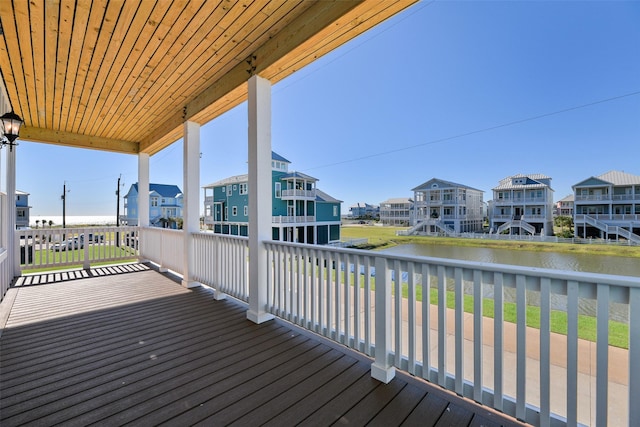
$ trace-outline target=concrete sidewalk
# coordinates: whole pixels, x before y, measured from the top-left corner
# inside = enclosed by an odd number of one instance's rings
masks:
[[[608,425],[623,426],[628,425],[628,373],[629,365],[628,350],[609,346],[608,407]],[[595,425],[596,369],[596,343],[578,339],[578,422],[587,425]],[[565,335],[551,333],[550,340],[550,383],[551,393],[550,400],[552,413],[566,417],[567,385],[567,339]],[[526,391],[527,401],[531,404],[539,407],[540,371],[540,330],[527,327],[526,346]],[[504,322],[503,355],[503,388],[505,396],[516,397],[516,324]],[[494,389],[494,321],[490,318],[483,318],[483,387]],[[474,380],[473,317],[472,313],[464,313],[464,378],[470,381]],[[447,372],[455,373],[455,344],[454,331],[455,327],[454,310],[447,309]],[[431,365],[437,367],[438,363],[438,335],[437,306],[433,305],[430,307],[431,327]],[[417,339],[418,359],[422,360],[421,328],[417,327],[416,335]],[[407,300],[404,299],[403,314],[404,334],[408,334],[407,321]],[[421,303],[416,303],[417,325],[422,325],[421,313],[422,309]],[[403,354],[407,352],[407,336],[403,340]]]

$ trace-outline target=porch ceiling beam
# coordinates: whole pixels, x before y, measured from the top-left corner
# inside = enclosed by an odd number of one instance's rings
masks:
[[[20,139],[29,141],[46,143],[86,149],[93,149],[130,154],[138,154],[140,143],[96,136],[73,133],[48,129],[32,127],[22,127],[20,130]]]
[[[246,100],[247,96],[247,79],[253,75],[259,75],[269,79],[274,84],[321,56],[345,42],[335,34],[332,25],[341,20],[352,23],[350,27],[343,24],[341,34],[352,31],[362,23],[354,18],[360,13],[359,8],[373,9],[377,13],[382,12],[382,20],[388,16],[388,4],[394,4],[393,9],[402,10],[416,0],[406,0],[395,3],[375,3],[362,1],[336,2],[316,2],[282,31],[275,35],[250,55],[187,103],[180,114],[174,114],[140,143],[140,151],[153,154],[174,142],[182,136],[181,132],[184,121],[189,120],[204,124]],[[359,28],[355,31],[360,34],[376,23],[368,23],[366,27]],[[323,39],[328,36],[329,41]]]

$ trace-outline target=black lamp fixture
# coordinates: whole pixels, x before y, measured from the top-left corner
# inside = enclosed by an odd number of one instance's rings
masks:
[[[2,123],[2,128],[1,130],[3,135],[1,143],[4,147],[4,145],[8,145],[11,151],[13,147],[19,145],[15,141],[18,137],[20,128],[23,122],[21,118],[12,111],[0,116],[0,120]]]

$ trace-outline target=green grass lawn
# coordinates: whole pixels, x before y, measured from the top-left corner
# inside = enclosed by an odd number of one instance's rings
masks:
[[[58,252],[51,250],[43,250],[34,250],[34,264],[40,266],[41,262],[54,263],[72,263],[59,267],[49,267],[23,270],[28,273],[33,273],[47,271],[51,271],[83,265],[85,253],[84,249],[80,249]],[[127,246],[118,247],[111,245],[91,244],[89,247],[89,257],[92,266],[118,263],[123,262],[129,262],[133,259],[136,259],[138,255],[134,249]],[[107,258],[117,258],[116,260],[108,261],[97,261]]]
[[[514,250],[541,251],[563,253],[583,253],[640,258],[640,246],[595,245],[488,240],[423,236],[396,236],[396,231],[407,229],[398,227],[366,226],[346,226],[341,228],[343,240],[351,239],[368,238],[370,243],[362,249],[380,249],[401,244],[430,244],[496,248]],[[629,329],[627,324],[611,320],[609,324],[609,345],[628,349],[628,337]],[[596,342],[596,318],[591,316],[578,315],[578,334],[580,338]],[[551,331],[567,335],[567,312],[552,310],[550,316]],[[527,325],[536,328],[540,328],[540,308],[535,306],[527,306]],[[515,323],[517,319],[516,312],[516,304],[507,302],[504,306],[504,321]],[[483,316],[494,318],[494,301],[486,298],[483,302]],[[464,299],[465,312],[473,313],[473,297],[465,294]],[[454,293],[448,290],[447,302],[448,308],[454,308]],[[437,304],[437,289],[431,289],[430,304]],[[418,286],[416,290],[418,301],[422,301],[422,289]],[[406,284],[403,289],[406,298]]]

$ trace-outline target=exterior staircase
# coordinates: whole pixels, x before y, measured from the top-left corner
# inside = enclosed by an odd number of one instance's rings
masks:
[[[522,229],[528,232],[529,234],[534,235],[535,233],[535,227],[528,223],[524,221],[520,220],[513,220],[507,222],[503,224],[497,229],[496,234],[499,234],[508,229],[510,229],[513,227],[517,227]]]
[[[631,232],[624,228],[617,226],[611,226],[604,222],[585,214],[584,219],[586,223],[603,231],[608,234],[614,234],[620,237],[626,238],[628,240],[635,243],[640,244],[640,236]]]
[[[405,233],[408,235],[416,234],[419,230],[425,226],[431,225],[435,226],[440,230],[447,236],[455,236],[456,234],[455,230],[449,226],[445,224],[442,220],[437,219],[433,219],[429,219],[421,220],[415,225],[408,229]]]

